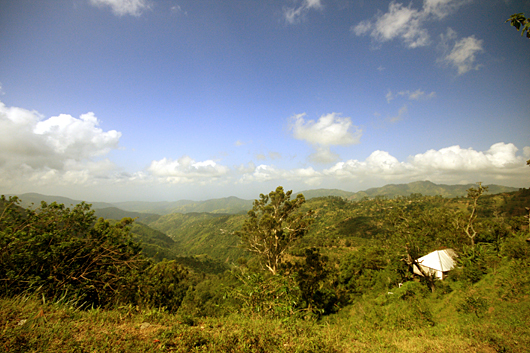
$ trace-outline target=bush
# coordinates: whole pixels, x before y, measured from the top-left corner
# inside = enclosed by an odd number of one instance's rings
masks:
[[[7,200],[2,196],[3,210],[0,217],[0,277],[2,281],[0,294],[10,296],[25,292],[38,292],[48,298],[69,297],[87,306],[105,306],[117,302],[129,302],[135,300],[139,273],[148,263],[140,254],[140,246],[131,239],[128,226],[132,223],[132,219],[126,218],[113,225],[103,219],[95,220],[94,213],[88,204],[82,203],[70,209],[61,204],[53,203],[49,205],[43,202],[40,208],[33,210],[29,209],[25,210],[17,206],[18,198],[14,197]]]
[[[234,272],[235,277],[240,281],[240,285],[234,288],[230,295],[235,300],[239,302],[243,313],[254,315],[255,314],[272,318],[288,318],[300,315],[300,290],[297,286],[295,280],[291,276],[273,275],[256,272],[250,272],[243,269],[241,272]]]
[[[181,266],[175,261],[170,261],[164,260],[147,268],[144,273],[141,284],[141,299],[144,304],[153,307],[164,308],[171,312],[175,312],[180,306],[186,293],[188,286],[187,279],[188,275],[188,271]]]
[[[508,259],[518,259],[526,261],[530,261],[530,245],[527,241],[529,235],[523,232],[519,232],[511,237],[508,237],[504,242],[501,249],[501,255]]]

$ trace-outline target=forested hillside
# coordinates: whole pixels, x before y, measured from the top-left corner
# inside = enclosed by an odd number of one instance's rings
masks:
[[[54,202],[27,209],[17,206],[19,200],[2,198],[0,208],[0,286],[3,335],[0,342],[7,349],[67,351],[100,349],[99,343],[83,334],[97,322],[102,328],[99,338],[132,351],[287,351],[347,351],[524,352],[530,345],[530,299],[529,189],[494,194],[478,183],[469,188],[466,196],[451,198],[413,194],[395,197],[380,196],[353,201],[339,196],[316,197],[308,200],[280,189],[260,197],[247,215],[200,213],[173,213],[139,222],[127,217],[120,220],[98,220],[88,205],[83,203],[72,208]],[[456,266],[443,281],[426,272],[421,275],[413,273],[420,257],[433,251],[449,248],[456,252]],[[73,337],[63,324],[80,331]]]
[[[174,213],[160,217],[158,220],[147,224],[151,227],[160,231],[164,232],[174,240],[176,245],[175,247],[180,255],[198,255],[205,254],[213,258],[224,261],[235,261],[240,257],[244,255],[244,251],[237,247],[238,239],[233,233],[240,228],[245,216],[241,215],[223,215],[208,213],[188,213],[184,214]]]

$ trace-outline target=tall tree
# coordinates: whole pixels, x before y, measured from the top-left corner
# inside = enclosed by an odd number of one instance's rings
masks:
[[[471,241],[472,248],[475,246],[475,239],[478,233],[474,228],[474,224],[477,217],[477,210],[478,200],[483,193],[487,192],[488,188],[489,187],[483,186],[481,182],[477,182],[478,186],[477,188],[471,188],[467,190],[467,197],[471,198],[472,202],[471,207],[471,212],[468,217],[457,217],[455,222],[456,227],[462,229],[466,235]]]
[[[293,191],[284,192],[283,187],[279,186],[267,195],[261,194],[259,199],[254,201],[253,207],[248,213],[248,217],[245,221],[241,230],[235,233],[241,238],[241,246],[247,250],[258,255],[260,258],[262,266],[269,270],[272,274],[276,274],[281,263],[286,250],[293,245],[294,242],[302,237],[306,234],[313,219],[313,212],[310,210],[306,212],[297,212],[305,201],[304,195],[300,194],[293,200],[289,200]]]

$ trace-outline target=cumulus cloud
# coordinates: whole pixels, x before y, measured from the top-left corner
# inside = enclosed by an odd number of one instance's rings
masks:
[[[400,161],[385,151],[374,151],[365,161],[353,160],[337,163],[332,167],[323,171],[324,175],[345,180],[381,179],[385,181],[402,182],[408,182],[414,180],[424,180],[428,179],[435,182],[442,182],[457,183],[461,181],[476,181],[477,179],[494,181],[499,180],[517,179],[526,172],[524,165],[524,158],[515,154],[518,150],[516,146],[510,143],[501,143],[493,144],[487,151],[477,151],[471,148],[465,149],[457,145],[437,150],[432,150],[409,157],[407,161]]]
[[[493,145],[486,152],[476,151],[470,148],[464,150],[459,146],[453,146],[437,150],[430,150],[422,154],[417,154],[411,158],[410,163],[420,170],[452,171],[455,172],[478,171],[490,171],[503,169],[517,167],[522,163],[522,159],[516,156],[517,148],[512,144],[497,143]]]
[[[262,164],[256,167],[254,171],[243,175],[237,183],[246,184],[257,182],[258,183],[262,183],[270,181],[296,181],[301,182],[307,185],[316,186],[322,181],[322,174],[311,167],[307,168],[299,168],[288,170],[275,168],[275,166]]]
[[[352,124],[351,118],[347,117],[342,117],[337,113],[331,113],[320,117],[317,121],[311,120],[305,121],[306,113],[293,116],[291,128],[293,132],[293,136],[297,139],[306,141],[310,143],[324,146],[337,145],[344,145],[358,144],[362,135],[362,130]],[[352,129],[355,131],[350,131]]]
[[[189,183],[193,182],[202,183],[218,179],[229,173],[229,168],[225,166],[217,164],[214,160],[209,160],[198,162],[188,156],[184,156],[176,160],[166,158],[156,161],[152,161],[147,170],[151,175],[162,178],[171,183]]]
[[[309,160],[316,163],[330,163],[335,162],[339,159],[339,155],[331,151],[329,146],[336,145],[340,145],[345,146],[360,143],[360,139],[362,135],[362,129],[352,124],[351,118],[347,117],[342,117],[337,113],[331,113],[320,117],[317,121],[305,119],[306,113],[292,116],[290,129],[293,131],[293,135],[296,139],[303,140],[313,145],[316,151],[309,156]]]
[[[92,158],[108,154],[112,150],[117,148],[122,133],[112,130],[105,132],[98,127],[99,122],[93,113],[84,114],[77,118],[63,114],[46,119],[36,112],[16,107],[7,107],[0,101],[0,172],[5,176],[15,177],[20,174],[31,173],[35,175],[64,175],[71,170],[73,165],[78,170],[85,168],[87,173],[97,172],[103,164],[108,167],[108,161],[94,162]]]
[[[351,31],[358,36],[369,35],[375,43],[382,43],[396,39],[402,40],[409,48],[413,48],[425,46],[430,43],[430,36],[424,25],[430,21],[442,19],[464,4],[470,2],[467,0],[424,0],[422,8],[420,9],[413,8],[411,2],[408,6],[392,1],[386,13],[379,13],[371,19],[362,21],[356,25],[351,27]]]
[[[117,171],[117,166],[105,156],[112,150],[117,149],[121,133],[114,130],[104,131],[99,127],[99,122],[93,113],[84,114],[77,118],[64,114],[47,118],[37,112],[17,107],[8,107],[0,101],[0,188],[13,193],[28,192],[62,193],[68,189],[77,191],[93,186],[98,187],[103,184],[111,184],[120,178]]]
[[[149,0],[90,0],[90,4],[100,7],[110,7],[114,14],[121,16],[125,15],[140,16],[143,11],[149,9],[151,5]]]
[[[441,35],[441,42],[440,46],[444,53],[443,57],[439,61],[439,62],[456,67],[459,76],[471,70],[479,70],[480,65],[476,64],[476,54],[483,52],[483,40],[478,39],[473,36],[457,39],[457,35],[455,31],[450,28],[449,27],[446,33]]]
[[[309,11],[313,9],[321,9],[322,7],[321,0],[302,0],[296,2],[300,5],[293,7],[284,7],[283,14],[285,19],[287,23],[291,24],[295,24],[300,22]]]

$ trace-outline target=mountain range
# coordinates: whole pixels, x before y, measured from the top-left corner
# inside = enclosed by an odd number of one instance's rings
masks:
[[[159,216],[174,213],[204,213],[227,214],[245,214],[252,206],[254,200],[246,200],[231,196],[225,198],[211,199],[203,201],[181,200],[172,202],[168,201],[156,202],[132,201],[112,203],[98,202],[90,202],[97,215],[106,218],[120,219],[124,217],[138,217],[140,221],[155,221]],[[352,201],[357,201],[366,197],[370,198],[379,197],[393,198],[397,196],[408,196],[412,194],[420,194],[428,196],[440,195],[447,198],[465,196],[468,188],[476,186],[476,184],[457,185],[436,184],[429,181],[418,181],[405,184],[390,184],[377,188],[371,188],[363,191],[353,192],[336,189],[314,189],[301,191],[293,194],[294,195],[301,193],[308,199],[319,197],[336,196]],[[21,207],[32,206],[37,207],[41,201],[62,203],[67,206],[76,205],[82,201],[59,196],[44,195],[35,193],[27,193],[18,195],[21,200]],[[493,194],[516,191],[520,188],[510,187],[492,184],[488,185],[488,193]]]

